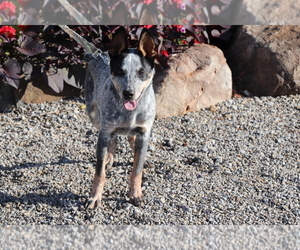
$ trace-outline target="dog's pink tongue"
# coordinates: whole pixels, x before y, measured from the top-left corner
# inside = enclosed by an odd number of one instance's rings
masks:
[[[135,109],[137,105],[137,101],[124,101],[124,105],[127,110],[134,110]]]

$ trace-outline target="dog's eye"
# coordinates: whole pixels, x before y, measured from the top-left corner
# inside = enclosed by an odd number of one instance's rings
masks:
[[[139,76],[143,76],[144,74],[144,69],[142,68],[138,70],[138,74]]]

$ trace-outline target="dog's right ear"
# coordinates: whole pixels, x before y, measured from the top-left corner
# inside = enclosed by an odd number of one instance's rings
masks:
[[[109,52],[110,56],[117,56],[121,54],[123,50],[128,49],[128,45],[126,31],[124,27],[122,25],[121,27],[116,30],[116,31],[112,36],[111,47],[108,52]]]
[[[142,52],[143,56],[146,56],[150,58],[154,58],[155,57],[157,53],[155,51],[155,42],[151,34],[148,29],[143,28],[143,29],[141,33],[138,45],[138,49]]]

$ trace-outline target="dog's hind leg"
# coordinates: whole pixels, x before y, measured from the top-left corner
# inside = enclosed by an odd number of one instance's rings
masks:
[[[134,153],[134,149],[136,136],[128,136],[128,139],[130,147],[133,151]]]
[[[97,158],[96,169],[94,177],[93,184],[89,199],[88,200],[85,207],[87,209],[91,209],[95,208],[99,204],[100,204],[104,187],[105,179],[105,168],[108,163],[112,163],[113,159],[110,155],[111,154],[110,150],[114,148],[115,138],[116,137],[112,137],[108,134],[100,130],[99,133],[97,147]],[[108,149],[109,147],[110,149],[109,151]]]
[[[141,130],[136,136],[134,142],[134,158],[133,169],[130,178],[130,190],[129,195],[130,201],[133,205],[137,206],[141,206],[142,204],[142,192],[141,188],[142,180],[142,172],[146,156],[148,145],[150,132]]]
[[[94,99],[95,99],[94,94],[95,90],[94,89],[94,82],[92,78],[91,74],[89,70],[87,70],[84,84],[84,91],[86,107],[87,113],[93,125],[99,130],[100,130],[100,113],[99,108],[97,104]]]
[[[88,115],[93,125],[99,130],[101,129],[100,124],[100,112],[98,107],[95,103],[93,104],[86,102],[87,110]]]
[[[113,165],[114,161],[115,151],[116,147],[116,143],[117,137],[115,136],[113,136],[110,141],[108,149],[107,157],[106,161],[106,165],[107,167],[111,167]]]

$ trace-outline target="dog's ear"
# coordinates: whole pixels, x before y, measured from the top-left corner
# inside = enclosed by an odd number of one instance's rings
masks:
[[[148,30],[144,28],[141,33],[138,45],[138,49],[142,52],[143,56],[145,56],[151,58],[155,57],[157,53],[155,51],[155,44],[154,40],[152,36]]]
[[[117,56],[121,54],[123,50],[128,49],[128,45],[126,31],[124,27],[122,25],[121,27],[117,29],[115,33],[112,36],[111,47],[112,48],[108,51],[111,56]]]

